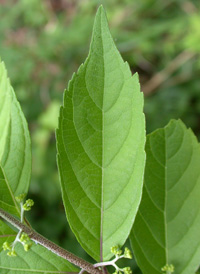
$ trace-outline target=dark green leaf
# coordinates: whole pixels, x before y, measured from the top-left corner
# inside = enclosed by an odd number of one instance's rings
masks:
[[[199,166],[200,162],[200,146],[191,130],[186,128],[184,124],[179,120],[178,121],[172,120],[165,128],[157,130],[148,136],[146,146],[147,160],[145,174],[145,180],[142,200],[130,237],[136,259],[141,269],[144,274],[158,274],[162,273],[161,268],[167,264],[173,264],[175,268],[175,274],[193,274],[198,269],[200,256],[200,170]]]

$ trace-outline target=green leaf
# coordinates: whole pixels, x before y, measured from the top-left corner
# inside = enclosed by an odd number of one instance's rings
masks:
[[[145,159],[144,145],[145,141],[145,124],[143,112],[143,95],[140,91],[137,73],[133,77],[128,65],[124,62],[115,46],[110,33],[104,9],[100,7],[97,13],[94,25],[93,34],[89,55],[85,62],[74,75],[64,95],[64,105],[61,109],[57,134],[58,162],[64,203],[68,220],[72,229],[78,240],[87,252],[99,262],[113,257],[109,249],[116,244],[123,245],[130,232],[141,197]]]
[[[17,206],[15,202],[15,200],[13,196],[12,190],[10,189],[9,185],[6,181],[5,178],[3,171],[0,166],[0,200],[0,207],[11,213],[16,214],[17,214]]]
[[[12,258],[6,255],[7,251],[1,251],[0,256],[0,274],[28,274],[26,273],[34,274],[47,274],[72,273],[76,273],[80,270],[69,263],[69,262],[56,255],[42,246],[34,244],[28,252],[24,251],[23,246],[19,243],[15,248],[17,256]]]
[[[20,212],[16,204],[15,203],[15,199],[13,199],[13,197],[10,192],[10,190],[7,185],[5,179],[5,178],[2,170],[0,166],[0,208],[2,208],[11,213],[17,216],[20,216]],[[16,231],[15,233],[4,221],[3,223],[0,219],[0,248],[4,242],[9,240],[11,234],[12,235],[16,235]]]
[[[1,131],[0,140],[0,206],[4,209],[11,213],[15,213],[18,206],[15,201],[15,196],[22,193],[27,193],[29,186],[31,171],[31,151],[30,138],[27,123],[14,93],[13,89],[7,76],[7,73],[3,61],[0,64],[0,133]]]
[[[176,274],[186,274],[195,273],[199,266],[200,250],[200,172],[199,164],[200,162],[200,145],[191,130],[186,128],[184,124],[179,120],[178,121],[172,120],[165,128],[157,130],[148,136],[146,146],[147,160],[145,174],[145,180],[142,199],[139,209],[130,237],[135,256],[143,274],[155,274],[162,273],[161,268],[167,264],[174,264]]]

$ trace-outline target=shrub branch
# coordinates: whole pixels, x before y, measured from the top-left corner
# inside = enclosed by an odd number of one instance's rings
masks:
[[[20,230],[27,234],[31,240],[32,239],[35,242],[43,246],[60,257],[64,258],[65,259],[75,265],[88,272],[88,273],[95,274],[102,274],[102,273],[99,269],[94,267],[93,265],[86,261],[81,258],[80,258],[66,250],[52,242],[29,227],[22,223],[14,217],[2,209],[0,207],[0,218],[1,218],[12,225],[19,230]]]

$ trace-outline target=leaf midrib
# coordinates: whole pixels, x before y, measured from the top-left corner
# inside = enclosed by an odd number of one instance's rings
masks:
[[[104,194],[103,196],[104,186],[103,188],[104,184],[104,140],[105,142],[104,137],[104,100],[105,82],[105,72],[104,65],[103,66],[103,80],[104,78],[103,85],[103,90],[102,107],[102,174],[101,191],[101,220],[100,237],[100,259],[102,263],[103,261],[103,217],[104,215],[103,204]],[[101,22],[100,20],[101,25],[100,26],[101,34],[102,40],[101,38],[102,44],[103,62],[103,65],[104,63],[104,48],[103,44],[102,27],[102,12],[101,14]]]
[[[165,177],[164,175],[165,180],[164,185],[165,183],[165,188],[164,186],[165,192],[165,196],[164,200],[165,198],[164,205],[164,213],[163,211],[164,217],[164,224],[165,234],[164,232],[165,236],[165,252],[166,264],[168,264],[168,246],[167,241],[168,243],[167,232],[167,219],[166,215],[167,201],[167,153],[166,155],[167,147],[166,136],[166,132],[165,130],[167,129],[164,129],[164,150],[165,160],[164,171]]]

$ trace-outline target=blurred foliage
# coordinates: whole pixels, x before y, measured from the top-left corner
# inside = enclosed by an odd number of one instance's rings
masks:
[[[0,0],[0,56],[6,64],[11,80],[29,124],[32,138],[33,164],[33,172],[30,195],[35,201],[36,206],[30,218],[36,230],[80,256],[86,257],[85,253],[79,246],[67,224],[62,203],[56,161],[55,130],[59,113],[59,106],[62,101],[63,92],[72,74],[86,58],[88,51],[95,11],[98,5],[103,3],[106,9],[112,34],[123,57],[129,63],[133,73],[137,71],[140,76],[140,80],[145,96],[145,111],[147,122],[147,133],[166,124],[172,118],[180,118],[200,136],[200,11],[200,0],[194,0],[109,0],[105,1],[83,0]],[[140,272],[135,267],[135,274]]]

